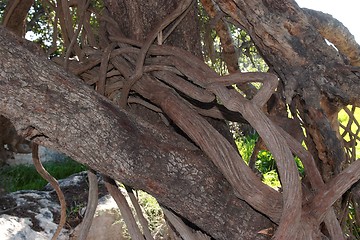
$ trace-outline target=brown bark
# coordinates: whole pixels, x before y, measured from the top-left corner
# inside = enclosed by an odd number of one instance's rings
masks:
[[[222,50],[222,59],[226,64],[229,73],[235,73],[240,71],[238,62],[239,60],[239,50],[235,46],[234,40],[232,38],[229,24],[225,20],[223,14],[217,5],[215,5],[213,1],[209,0],[202,0],[201,2],[204,8],[211,19],[209,25],[215,29],[220,39]],[[239,84],[237,85],[239,89],[244,92],[248,99],[250,99],[256,94],[257,90],[253,85],[248,83],[249,84]],[[205,34],[211,35],[211,28],[209,29],[204,29]],[[211,41],[209,44],[214,45]],[[214,48],[212,45],[212,49]]]
[[[335,45],[335,46],[344,56],[348,58],[350,65],[360,67],[360,47],[356,41],[354,37],[349,31],[341,22],[334,18],[330,14],[326,14],[322,12],[309,9],[303,9],[305,13],[306,13],[310,23],[319,31],[322,36]]]
[[[345,159],[343,147],[338,136],[337,114],[340,109],[348,104],[359,106],[359,84],[358,86],[359,76],[351,67],[346,65],[334,49],[326,44],[323,37],[309,21],[304,13],[297,5],[290,1],[244,1],[240,0],[230,1],[216,1],[221,9],[246,29],[265,58],[281,79],[285,87],[285,95],[287,103],[291,103],[295,96],[300,98],[298,107],[308,133],[316,147],[314,154],[315,158],[319,160],[318,165],[322,171],[322,177],[327,181],[340,172]]]
[[[306,144],[312,155],[288,134],[276,126],[263,111],[264,106],[277,86],[277,76],[270,74],[236,74],[220,77],[190,53],[175,47],[150,45],[157,36],[159,45],[172,43],[199,55],[197,34],[190,34],[196,31],[196,24],[192,24],[196,13],[192,7],[186,16],[184,10],[176,13],[172,12],[187,1],[177,4],[173,1],[137,1],[137,5],[118,1],[104,1],[111,15],[104,11],[101,23],[99,49],[94,49],[82,63],[68,61],[69,69],[80,76],[90,85],[95,85],[98,91],[117,103],[120,94],[120,107],[126,107],[126,103],[139,103],[167,117],[173,129],[180,129],[188,139],[184,139],[162,124],[150,124],[124,110],[119,109],[72,76],[66,74],[41,57],[37,59],[16,44],[15,40],[2,29],[0,36],[0,93],[4,96],[0,101],[0,113],[11,119],[22,134],[35,142],[59,149],[75,159],[132,187],[146,190],[157,198],[162,204],[193,223],[216,239],[251,239],[264,237],[256,233],[272,225],[265,217],[256,213],[249,205],[279,224],[275,239],[318,239],[322,236],[320,224],[323,220],[331,238],[344,239],[340,225],[331,206],[354,183],[359,180],[359,163],[355,162],[349,167],[342,171],[345,155],[338,129],[337,114],[340,109],[348,104],[359,105],[359,80],[358,69],[347,65],[334,49],[325,44],[321,28],[291,1],[266,0],[242,1],[215,1],[222,10],[248,31],[261,53],[280,78],[286,100],[292,109],[298,110],[307,132]],[[275,157],[282,184],[282,194],[265,186],[244,163],[238,153],[224,137],[199,114],[198,109],[208,106],[218,107],[214,102],[215,97],[227,109],[240,115],[252,124]],[[250,101],[229,87],[233,84],[255,82],[264,84]],[[300,157],[305,167],[308,191],[302,191],[300,179],[292,153]],[[164,33],[173,31],[173,27],[177,25],[176,16],[185,18],[167,40],[163,41]],[[141,112],[142,117],[156,121],[157,114]],[[252,216],[248,222],[240,221],[244,216]],[[74,29],[66,29],[72,34]]]
[[[329,103],[328,109],[332,105],[328,102],[337,101],[341,106],[334,106],[335,110],[344,105],[349,104],[359,105],[359,87],[356,83],[359,77],[354,74],[350,69],[345,67],[342,60],[334,49],[326,44],[323,38],[309,22],[306,16],[298,6],[290,2],[270,1],[216,1],[222,9],[240,24],[246,28],[262,54],[271,65],[284,83],[285,87],[287,102],[290,102],[296,93],[302,97],[308,107],[319,113],[318,119],[314,124],[318,127],[321,121],[326,121],[324,114],[325,111],[324,106],[320,106],[320,102],[324,101]],[[327,151],[331,146],[338,151],[338,146],[333,146],[333,144],[328,144]],[[329,153],[325,153],[329,159],[335,159]],[[280,48],[273,48],[279,44],[283,46]],[[339,158],[341,159],[341,153],[337,153]],[[321,129],[319,134],[325,134]],[[252,12],[251,17],[247,12]],[[324,95],[325,100],[321,100]],[[330,134],[329,138],[334,138]]]
[[[12,0],[14,1],[9,1],[6,7],[3,18],[3,22],[2,24],[13,32],[17,35],[22,37],[25,36],[25,29],[26,17],[29,10],[31,6],[34,2],[34,0]]]
[[[137,189],[143,189],[157,198],[160,203],[174,210],[217,239],[261,239],[265,237],[257,232],[271,226],[270,222],[262,215],[253,210],[250,206],[236,197],[230,185],[202,153],[194,146],[179,136],[170,133],[165,129],[159,129],[118,108],[86,86],[74,76],[66,73],[44,58],[33,55],[18,45],[11,35],[1,28],[0,41],[0,63],[1,67],[0,90],[1,96],[0,113],[11,119],[22,135],[42,145],[57,149],[78,161],[88,165],[92,168]]]

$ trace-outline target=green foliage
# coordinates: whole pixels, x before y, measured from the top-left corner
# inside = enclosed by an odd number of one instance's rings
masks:
[[[166,227],[166,223],[163,216],[163,213],[158,203],[155,198],[145,192],[141,191],[137,191],[139,203],[142,208],[144,215],[147,220],[149,224],[149,228],[153,236],[157,235],[158,236],[165,236],[166,234],[164,231]]]
[[[68,219],[69,218],[76,217],[80,215],[82,215],[82,213],[81,213],[83,208],[87,206],[84,203],[74,202],[69,206],[67,204],[66,214]]]
[[[2,0],[4,1],[0,1],[0,23],[4,22],[3,21],[4,12],[7,4],[8,0]]]
[[[346,226],[348,231],[349,232],[345,234],[348,236],[348,239],[360,239],[360,227],[357,223],[355,209],[353,205],[354,204],[360,204],[360,203],[350,203],[348,207],[348,216]],[[351,234],[351,238],[350,236]]]
[[[7,166],[0,169],[0,187],[4,189],[7,192],[12,192],[20,190],[40,190],[48,183],[37,172],[33,165],[18,165],[14,166]],[[86,170],[86,167],[69,158],[65,160],[58,162],[47,162],[43,164],[45,169],[54,177],[57,179],[62,179],[67,177],[75,173],[80,172]]]
[[[279,188],[281,185],[278,177],[275,160],[273,156],[270,152],[265,150],[261,150],[257,155],[257,159],[255,165],[263,177],[263,182],[270,186],[274,188]],[[246,163],[248,163],[253,151],[255,145],[258,138],[257,134],[239,137],[235,140],[240,154]],[[293,157],[296,163],[301,177],[304,173],[304,168],[299,158]]]
[[[268,67],[264,60],[258,52],[254,44],[249,35],[245,31],[235,27],[236,26],[231,26],[231,31],[234,41],[235,44],[239,51],[239,69],[243,72],[266,72],[268,71]]]
[[[267,171],[264,175],[263,173],[263,182],[269,186],[275,189],[277,189],[281,187],[281,184],[279,180],[278,175],[276,171],[277,170],[272,170],[268,172]]]
[[[48,5],[50,4],[45,1],[39,0],[35,0],[35,1],[29,12],[27,17],[26,32],[26,38],[38,44],[47,51],[51,48],[51,57],[62,55],[65,51],[64,41],[69,41],[69,39],[64,40],[65,35],[62,32],[63,30],[60,25],[60,19],[58,19],[52,5]],[[78,27],[79,14],[74,7],[70,7],[69,11],[72,19],[73,27],[73,33]],[[90,4],[92,11],[96,12],[100,12],[103,7],[103,2],[100,0],[92,0]],[[97,18],[95,17],[95,13],[91,13],[89,22],[95,33],[99,27],[99,23]],[[78,37],[77,42],[78,40],[79,45],[83,44],[81,37]]]
[[[53,41],[54,33],[55,17],[55,13],[46,1],[36,0],[30,9],[27,16],[26,31],[25,37],[29,40],[34,42],[38,44],[39,46],[47,51],[51,48]],[[58,23],[57,28],[56,41],[58,48],[53,50],[55,51],[53,55],[60,55],[60,53],[63,49],[63,41],[61,37],[61,29]]]
[[[360,239],[360,228],[358,224],[358,218],[354,205],[359,205],[360,203],[355,201],[356,197],[354,199],[347,202],[345,208],[342,209],[344,215],[341,217],[343,217],[341,223],[342,221],[343,230],[347,239]]]
[[[221,45],[220,38],[217,33],[214,29],[216,20],[210,18],[200,3],[198,5],[199,13],[200,27],[200,31],[202,50],[205,62],[213,69],[218,73],[222,75],[228,74],[228,70],[226,65],[223,59],[223,50]],[[266,63],[258,52],[252,40],[246,31],[236,26],[231,24],[228,22],[229,27],[231,36],[233,40],[234,46],[238,53],[239,57],[238,61],[239,69],[243,72],[253,72],[258,71],[263,72],[267,72],[268,68]]]
[[[258,135],[256,134],[251,134],[253,135],[243,136],[238,136],[235,141],[240,154],[246,163],[248,163],[252,154],[255,144],[258,138]]]

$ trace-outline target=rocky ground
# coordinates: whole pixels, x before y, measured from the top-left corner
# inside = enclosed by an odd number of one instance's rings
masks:
[[[56,193],[51,186],[46,186],[43,191],[37,191],[29,190],[0,195],[0,239],[4,240],[9,239],[18,239],[35,240],[50,239],[55,231],[60,218],[60,207]],[[75,234],[74,230],[82,220],[85,210],[88,194],[87,173],[83,172],[71,176],[64,180],[59,181],[62,190],[65,196],[68,211],[66,224],[59,239],[68,239]],[[116,209],[116,205],[110,196],[106,196],[107,192],[102,181],[99,181],[99,191],[100,203],[97,210],[104,212],[107,209]],[[116,221],[115,217],[119,217],[119,212],[111,218],[112,223]],[[92,234],[93,237],[88,239],[113,239],[111,238],[92,238],[97,236]],[[118,226],[120,232],[123,228]]]

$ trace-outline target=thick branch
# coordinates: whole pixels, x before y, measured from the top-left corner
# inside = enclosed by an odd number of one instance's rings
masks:
[[[209,233],[213,237],[219,239],[263,239],[257,232],[270,226],[269,220],[253,210],[245,202],[238,199],[229,184],[202,152],[179,136],[165,129],[158,129],[116,107],[106,99],[97,94],[80,80],[50,63],[47,59],[36,56],[16,44],[17,40],[4,29],[0,27],[0,112],[11,120],[20,133],[35,142],[58,150],[98,171],[137,189],[143,189],[157,198],[159,202],[175,211]],[[253,229],[253,226],[262,226],[261,229]],[[198,189],[203,191],[208,194],[200,194]]]
[[[334,18],[329,14],[328,14],[310,9],[303,9],[305,13],[306,13],[311,24],[313,24],[324,37],[325,38],[335,45],[336,48],[349,59],[351,65],[356,66],[360,66],[360,46],[356,41],[354,37],[349,31],[341,22]]]
[[[3,25],[19,36],[24,36],[25,34],[25,27],[26,17],[29,10],[31,6],[34,2],[34,0],[14,0],[12,1],[8,1],[3,18]]]

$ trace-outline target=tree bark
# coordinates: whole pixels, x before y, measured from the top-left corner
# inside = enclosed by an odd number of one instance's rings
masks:
[[[143,189],[155,197],[160,203],[172,209],[210,235],[217,239],[266,239],[267,236],[257,233],[272,226],[271,222],[265,217],[252,209],[247,203],[238,199],[229,184],[202,152],[183,138],[151,125],[115,106],[105,98],[99,95],[74,76],[65,72],[43,57],[34,55],[19,45],[19,40],[0,27],[0,113],[11,120],[21,135],[34,142],[63,152],[77,161],[137,189]]]
[[[31,6],[34,2],[34,0],[14,0],[12,1],[8,1],[8,3],[5,10],[2,24],[13,32],[17,35],[22,37],[25,36],[25,29],[26,17],[29,10]]]
[[[346,65],[336,50],[331,46],[327,45],[324,38],[309,21],[306,15],[298,5],[291,1],[266,0],[244,1],[240,0],[228,1],[216,0],[222,10],[233,18],[238,24],[246,29],[267,62],[279,76],[285,87],[285,95],[287,103],[291,103],[293,99],[300,96],[301,102],[305,113],[302,117],[318,149],[317,156],[324,166],[323,176],[329,180],[334,173],[338,173],[345,158],[344,152],[337,135],[338,125],[334,124],[339,109],[349,104],[360,105],[360,93],[359,76],[351,67]]]
[[[261,0],[250,1],[236,0],[230,1],[216,0],[216,2],[223,11],[235,20],[237,24],[248,32],[270,67],[275,71],[280,78],[285,89],[284,96],[288,104],[296,105],[307,132],[309,147],[313,154],[314,159],[321,172],[322,177],[326,183],[340,172],[344,166],[345,160],[344,148],[340,137],[337,116],[339,110],[349,104],[359,106],[359,90],[360,90],[358,69],[348,65],[337,51],[326,43],[324,34],[328,33],[328,28],[326,32],[317,25],[313,25],[315,19],[308,19],[308,15],[293,1]],[[326,221],[333,226],[332,234],[337,234],[337,240],[344,237],[337,233],[341,231],[334,214]],[[313,189],[320,187],[312,184]],[[338,50],[342,50],[344,46],[339,46]],[[323,211],[325,206],[320,203]],[[356,58],[353,63],[356,67]],[[311,171],[305,168],[306,173]],[[305,218],[301,222],[306,223]]]
[[[99,42],[89,56],[78,45],[75,52],[86,57],[92,65],[82,72],[83,62],[73,63],[81,69],[70,68],[107,97],[113,94],[120,96],[120,106],[125,108],[129,95],[139,101],[146,99],[145,103],[168,117],[173,123],[172,127],[182,130],[185,138],[161,124],[155,125],[141,119],[151,117],[142,112],[142,118],[120,109],[70,74],[64,72],[44,58],[32,55],[18,45],[25,43],[0,29],[0,113],[11,119],[22,135],[37,143],[57,149],[98,171],[137,189],[143,189],[157,198],[159,202],[189,221],[216,239],[259,239],[267,237],[258,232],[273,226],[268,219],[252,209],[250,205],[280,225],[274,239],[320,239],[320,225],[323,220],[331,238],[344,239],[342,231],[331,205],[359,179],[359,162],[352,163],[347,169],[342,171],[346,159],[337,119],[337,112],[349,103],[359,107],[359,71],[356,57],[351,56],[350,65],[341,57],[344,47],[338,48],[341,54],[325,43],[323,34],[329,34],[311,17],[320,18],[305,13],[292,1],[264,0],[245,1],[239,0],[228,1],[215,0],[220,9],[234,19],[236,24],[247,30],[269,65],[280,77],[285,100],[300,116],[306,131],[308,148],[312,156],[296,141],[274,125],[262,110],[276,87],[277,76],[269,74],[234,74],[220,78],[201,61],[188,52],[169,46],[150,46],[157,36],[157,44],[170,43],[200,56],[196,24],[192,24],[197,14],[192,7],[184,19],[165,42],[163,34],[170,31],[178,23],[168,22],[172,9],[192,3],[188,0],[178,4],[174,1],[155,0],[130,3],[126,1],[104,1],[106,7],[101,24]],[[235,149],[195,110],[197,101],[200,107],[215,103],[215,98],[228,109],[242,115],[257,131],[275,157],[282,184],[282,194],[265,186],[245,164]],[[249,101],[235,91],[229,91],[232,83],[258,81],[264,83],[256,95]],[[302,191],[298,170],[294,162],[292,153],[301,158],[309,181],[309,192]],[[151,68],[170,69],[165,71],[151,70]],[[73,32],[72,24],[68,24],[68,31]],[[108,78],[113,72],[117,77]]]

